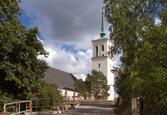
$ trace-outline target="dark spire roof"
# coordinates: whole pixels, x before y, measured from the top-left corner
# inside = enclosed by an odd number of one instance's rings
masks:
[[[104,32],[104,13],[102,9],[102,16],[101,29],[100,37],[103,38],[104,38],[106,34]]]

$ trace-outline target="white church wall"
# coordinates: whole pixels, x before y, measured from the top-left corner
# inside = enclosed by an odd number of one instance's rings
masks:
[[[62,89],[61,92],[62,96],[66,98],[66,100],[73,100],[74,98],[74,93],[75,95],[75,99],[77,99],[78,93],[77,92],[65,89]]]
[[[106,67],[111,69],[107,69],[107,75],[108,73],[107,78],[108,84],[110,87],[109,91],[110,97],[109,95],[108,100],[114,100],[114,75],[111,70],[112,68],[112,61],[109,57],[107,60],[108,61],[107,65],[108,66]]]
[[[107,57],[100,57],[102,58],[98,58],[91,60],[93,61],[92,64],[92,70],[100,71],[101,72],[106,76],[107,76],[107,61],[103,59]],[[99,66],[100,63],[100,68]]]

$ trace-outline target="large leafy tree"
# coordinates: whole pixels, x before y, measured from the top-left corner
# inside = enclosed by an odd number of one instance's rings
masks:
[[[145,106],[145,111],[147,115],[161,114],[162,110],[164,112],[167,108],[165,105],[167,105],[166,98],[167,100],[167,91],[165,91],[166,84],[167,80],[166,78],[166,74],[167,46],[166,42],[167,22],[167,7],[166,3],[160,0],[104,0],[106,7],[106,16],[108,20],[111,25],[111,33],[110,37],[113,41],[112,53],[114,54],[118,53],[122,53],[121,60],[122,64],[117,68],[115,69],[116,75],[116,82],[115,87],[118,94],[123,98],[128,100],[134,97],[140,97],[144,100],[144,104],[147,108]],[[155,23],[155,18],[159,18],[161,20],[161,24],[157,25]]]
[[[109,0],[105,0],[106,8],[106,15],[108,20],[111,25],[111,32],[110,37],[113,41],[113,45],[111,53],[114,54],[118,53],[122,53],[121,59],[122,65],[119,66],[121,67],[116,69],[116,75],[118,76],[116,79],[116,86],[117,84],[116,90],[120,95],[126,98],[130,98],[133,96],[132,93],[130,84],[128,83],[130,72],[130,68],[132,67],[135,56],[136,58],[136,53],[139,47],[141,46],[143,38],[143,28],[147,28],[148,26],[152,24],[152,23],[149,16],[148,18],[147,11],[148,4],[147,6],[147,1],[135,0],[112,0],[114,1]],[[127,86],[125,88],[124,84],[125,85]]]
[[[87,88],[85,83],[82,79],[79,79],[75,80],[75,82],[74,86],[75,86],[77,92],[79,92],[79,94],[85,98],[86,98],[87,94]]]
[[[107,80],[103,73],[101,72],[99,72],[95,70],[93,70],[90,76],[89,73],[86,79],[85,83],[87,87],[87,89],[89,93],[90,94],[94,94],[92,95],[96,98],[94,99],[107,99],[108,95],[109,96],[108,92],[109,90],[109,86],[107,84]]]
[[[38,32],[37,28],[28,29],[28,30],[22,25],[19,19],[20,11],[19,4],[17,0],[0,0],[0,88],[1,92],[6,93],[15,99],[22,99],[29,98],[33,96],[37,96],[40,90],[40,86],[42,85],[40,81],[44,76],[45,68],[46,70],[47,66],[45,62],[36,58],[40,55],[46,55],[47,54],[44,49],[41,43],[37,38]]]
[[[136,60],[135,58],[134,64],[131,71],[130,80],[135,83],[132,83],[132,89],[135,96],[143,96],[146,105],[144,106],[148,106],[147,108],[153,109],[154,114],[159,114],[160,111],[166,111],[167,109],[167,101],[165,101],[167,98],[167,93],[166,89],[167,85],[167,65],[166,67],[167,59],[167,38],[166,40],[167,33],[164,31],[167,31],[167,27],[162,26],[158,26],[153,28],[145,33],[145,41],[142,46],[139,50],[139,56]],[[153,105],[151,106],[151,108],[149,104]]]

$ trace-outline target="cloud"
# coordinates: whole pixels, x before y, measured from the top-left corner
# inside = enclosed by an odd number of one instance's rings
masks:
[[[76,47],[81,48],[89,47],[91,42],[92,36],[97,35],[99,34],[100,28],[101,16],[100,18],[101,9],[103,5],[103,0],[69,0],[71,1],[63,0],[23,0],[22,3],[22,7],[27,15],[31,17],[35,17],[35,21],[34,24],[39,27],[39,29],[41,33],[45,38],[54,40],[56,42],[60,43],[65,42],[69,44],[75,44]]]
[[[78,50],[75,52],[69,52],[65,50],[65,49],[58,45],[53,45],[50,41],[44,40],[42,42],[47,52],[48,50],[49,54],[48,58],[46,58],[43,56],[39,56],[40,59],[45,60],[48,64],[49,66],[60,69],[62,70],[73,74],[80,78],[80,76],[83,77],[81,76],[85,77],[86,73],[89,73],[91,69],[91,64],[90,60],[92,55],[92,51],[93,50],[89,49],[82,51],[83,50]]]
[[[82,73],[83,74],[73,74],[77,79],[81,79],[85,81],[87,76],[86,75]]]

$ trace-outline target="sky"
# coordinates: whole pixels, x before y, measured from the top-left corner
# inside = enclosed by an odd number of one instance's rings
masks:
[[[78,78],[85,79],[86,75],[91,72],[91,59],[92,55],[91,42],[92,39],[96,39],[99,37],[101,21],[101,15],[103,4],[103,0],[23,0],[21,4],[22,14],[20,18],[22,23],[28,28],[34,27],[38,27],[40,33],[39,38],[43,44],[45,49],[50,53],[47,59],[42,56],[38,58],[45,60],[49,66],[68,72],[74,74]],[[105,30],[108,36],[108,31],[109,25],[105,21]]]

